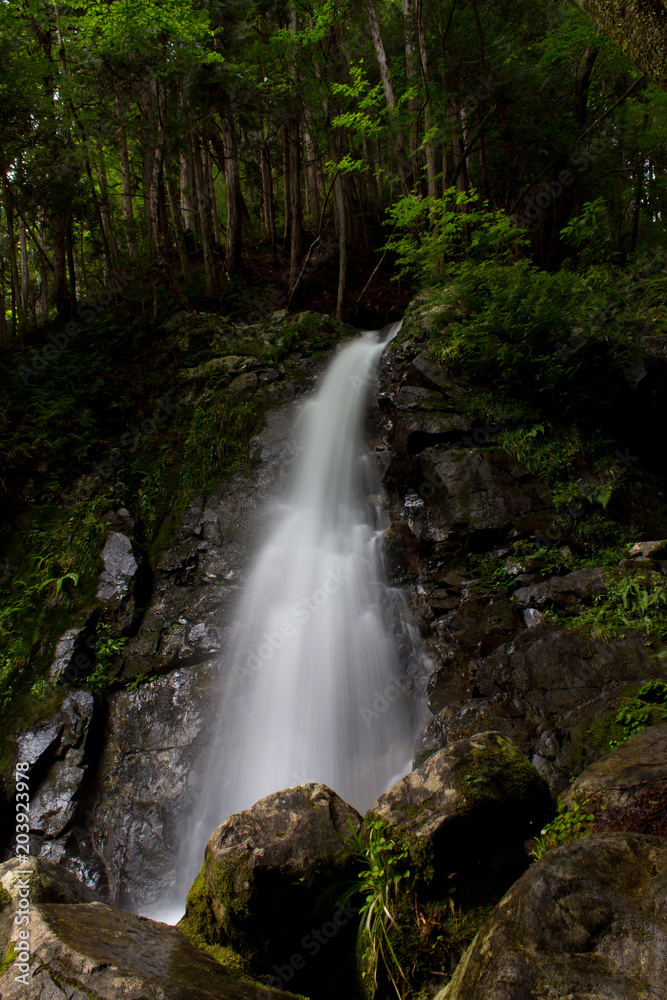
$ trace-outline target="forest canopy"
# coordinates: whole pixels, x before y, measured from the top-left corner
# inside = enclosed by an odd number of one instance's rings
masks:
[[[571,2],[449,0],[281,2],[242,0],[85,0],[55,4],[38,0],[5,0],[0,5],[0,50],[4,71],[0,85],[0,342],[9,347],[23,342],[28,332],[56,315],[65,322],[82,302],[101,292],[116,296],[119,274],[133,274],[155,311],[190,298],[221,304],[251,260],[263,255],[277,275],[284,269],[288,300],[321,247],[338,259],[337,315],[349,315],[350,253],[362,253],[369,262],[362,287],[378,263],[393,267],[397,251],[405,266],[428,280],[447,272],[447,261],[472,254],[523,253],[548,270],[594,260],[620,262],[664,237],[666,94]]]

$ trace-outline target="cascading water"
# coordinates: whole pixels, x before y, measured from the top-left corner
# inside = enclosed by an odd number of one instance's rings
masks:
[[[369,390],[386,341],[367,333],[344,348],[334,360],[316,397],[305,405],[303,416],[304,443],[291,496],[277,512],[276,523],[254,565],[239,610],[235,638],[227,660],[217,734],[211,748],[208,771],[188,833],[183,836],[179,869],[179,896],[183,899],[200,866],[207,837],[230,814],[248,807],[269,793],[308,781],[324,782],[363,812],[390,783],[409,769],[416,728],[415,698],[408,693],[396,637],[388,622],[389,589],[384,585],[378,546],[378,509],[372,509],[373,474],[363,437]],[[382,332],[393,338],[400,323]]]

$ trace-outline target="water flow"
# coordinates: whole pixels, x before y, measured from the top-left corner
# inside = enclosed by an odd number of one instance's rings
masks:
[[[253,567],[239,611],[235,641],[228,660],[217,733],[212,748],[208,773],[179,864],[183,896],[198,871],[208,836],[230,814],[248,807],[267,794],[306,781],[324,782],[363,812],[390,783],[408,769],[414,741],[414,702],[407,692],[394,636],[387,624],[387,598],[377,545],[379,533],[368,494],[374,488],[363,437],[369,391],[385,342],[368,333],[349,345],[336,356],[315,399],[307,404],[303,416],[304,443],[290,500],[278,510],[276,524]]]

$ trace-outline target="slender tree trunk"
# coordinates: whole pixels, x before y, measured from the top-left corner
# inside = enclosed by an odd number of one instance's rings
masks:
[[[282,132],[283,148],[283,189],[284,211],[284,234],[283,236],[285,248],[287,248],[289,242],[291,229],[291,173],[290,175],[291,165],[289,151],[289,146],[288,125],[284,124]]]
[[[194,190],[194,185],[191,149],[185,149],[180,151],[180,203],[184,226],[186,231],[188,230],[194,234],[196,231],[196,219],[193,194]]]
[[[214,178],[213,173],[213,165],[210,151],[208,141],[204,140],[202,144],[202,163],[205,183],[210,209],[210,218],[215,242],[217,246],[221,246],[222,241],[221,236],[220,222],[218,212]]]
[[[124,126],[120,125],[118,131],[118,136],[120,156],[120,168],[122,188],[122,201],[125,226],[126,241],[129,255],[132,260],[136,260],[138,255],[135,223],[133,211],[131,172],[127,138]]]
[[[72,305],[76,303],[77,299],[76,278],[73,242],[73,223],[71,211],[68,210],[66,224],[66,244],[67,266],[69,285],[69,294]]]
[[[60,317],[67,318],[71,313],[71,306],[67,274],[67,252],[66,219],[62,211],[52,214],[51,221],[51,237],[53,252],[54,279],[53,300]]]
[[[182,217],[179,204],[174,191],[173,181],[166,170],[164,179],[172,225],[179,258],[181,273],[184,280],[188,279],[190,274],[190,270],[185,241]]]
[[[386,103],[395,116],[396,110],[396,100],[377,14],[373,0],[366,0],[366,8],[377,61],[384,88]],[[400,128],[396,131],[395,150],[402,189],[406,196],[410,191],[410,171],[405,149],[405,144]]]
[[[19,237],[21,261],[21,327],[19,330],[19,337],[21,341],[28,326],[28,320],[30,308],[29,295],[29,271],[27,245],[27,235],[25,222],[23,216],[19,216]]]
[[[419,78],[418,61],[418,41],[416,0],[402,0],[404,23],[406,74],[407,86],[417,90]],[[419,115],[420,101],[417,92],[408,102],[408,107],[413,125],[410,134],[410,144],[412,175],[415,179],[420,178],[421,170],[420,158],[418,150],[420,138],[419,133]]]
[[[232,119],[230,106],[228,104],[220,109],[220,113],[224,154],[224,164],[226,187],[227,228],[226,235],[226,266],[228,274],[233,275],[240,271],[242,250],[242,225],[243,203],[240,180],[240,174],[235,127]]]
[[[261,177],[262,183],[262,208],[264,227],[271,240],[272,252],[275,256],[276,238],[276,231],[274,197],[269,145],[263,134],[263,126],[259,132]]]
[[[204,181],[200,140],[196,136],[193,140],[193,160],[195,183],[197,194],[201,245],[204,264],[206,295],[213,295],[214,285],[214,278],[209,235],[211,231],[210,227],[209,208],[206,185]]]
[[[103,145],[100,143],[98,147],[98,158],[97,173],[100,190],[100,206],[101,218],[112,262],[116,266],[118,266],[118,252],[112,225],[112,218],[109,199],[108,184],[105,155]]]
[[[434,123],[429,87],[429,74],[428,53],[423,15],[422,0],[416,0],[417,33],[421,68],[425,93],[424,121],[426,134],[425,147],[425,153],[427,174],[428,194],[430,198],[438,198],[436,153],[435,144],[431,135]]]
[[[313,222],[318,223],[320,212],[320,200],[319,183],[316,154],[313,139],[309,128],[307,125],[304,130],[304,152],[306,157],[307,189],[309,197],[309,206],[310,218]]]
[[[5,212],[7,220],[8,242],[10,265],[10,275],[12,310],[12,329],[15,335],[23,331],[23,318],[17,254],[16,241],[14,204],[13,193],[3,165],[3,188],[5,207]]]

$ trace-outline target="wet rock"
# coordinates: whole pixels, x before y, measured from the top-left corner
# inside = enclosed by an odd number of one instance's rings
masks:
[[[663,559],[667,557],[667,540],[663,540],[639,542],[635,543],[630,549],[628,554],[630,558],[656,559]]]
[[[132,542],[127,536],[121,533],[111,531],[108,535],[102,553],[105,569],[100,575],[97,596],[102,600],[109,601],[122,599],[128,592],[130,582],[134,576],[138,567],[132,551]]]
[[[552,851],[527,871],[498,904],[459,965],[450,984],[438,994],[436,1000],[555,1000],[562,997],[584,997],[588,1000],[663,1000],[667,971],[667,840],[639,835],[614,833],[587,838]]]
[[[231,395],[249,399],[256,391],[258,381],[256,372],[247,372],[237,376],[230,383],[227,390]]]
[[[341,946],[350,946],[356,929],[354,920],[337,904],[343,892],[330,891],[354,876],[356,865],[343,840],[361,826],[361,816],[325,785],[310,783],[269,795],[247,810],[229,817],[211,836],[207,846],[205,864],[188,897],[185,922],[192,931],[211,943],[228,943],[251,963],[256,972],[280,976],[279,969],[294,955],[311,956],[296,973],[290,988],[302,993],[321,977],[326,967],[329,979],[341,962]],[[309,936],[321,928],[329,942],[326,948],[311,948],[315,939]],[[312,960],[321,951],[319,962]]]
[[[97,898],[91,890],[60,865],[48,860],[31,856],[14,858],[0,865],[0,884],[15,904],[20,898],[20,890],[29,881],[30,905],[37,905],[43,903],[72,904],[95,902]]]
[[[589,764],[601,756],[605,741],[601,731],[605,720],[616,713],[624,695],[642,681],[666,676],[666,667],[646,649],[644,636],[630,632],[625,638],[609,642],[594,639],[577,630],[555,628],[545,623],[519,634],[515,639],[481,660],[467,662],[460,685],[473,695],[459,700],[454,696],[444,705],[441,697],[438,714],[417,741],[417,751],[419,755],[479,730],[491,710],[507,722],[501,731],[508,733],[511,726],[515,745],[530,758],[555,792],[559,792]],[[546,733],[547,743],[541,742]]]
[[[121,691],[110,694],[105,742],[96,778],[96,796],[84,821],[97,854],[103,861],[109,884],[109,897],[111,903],[142,908],[170,895],[180,820],[190,812],[204,760],[201,751],[207,744],[211,722],[207,709],[215,680],[215,669],[211,666],[203,665],[189,670],[181,670],[139,686],[136,691]]]
[[[559,801],[568,810],[576,803],[585,808],[586,812],[595,817],[594,823],[597,830],[625,829],[636,832],[667,836],[667,725],[652,726],[630,738],[610,753],[591,764],[561,796]]]
[[[447,370],[430,358],[428,351],[424,351],[412,360],[405,376],[405,386],[416,386],[437,391],[450,399],[462,399],[466,394],[466,390],[455,382]]]
[[[435,885],[443,889],[453,871],[469,883],[483,884],[484,891],[505,890],[527,865],[524,840],[538,831],[552,808],[551,798],[546,784],[536,770],[508,739],[497,732],[484,732],[451,744],[433,755],[380,796],[369,811],[367,818],[382,818],[393,825],[424,867],[424,856],[432,866]]]
[[[116,1000],[120,997],[130,1000],[236,1000],[268,1000],[283,994],[232,978],[227,969],[194,946],[175,928],[115,909],[94,900],[89,891],[56,865],[30,858],[26,865],[30,873],[18,878],[13,862],[0,867],[0,882],[6,892],[0,904],[0,945],[3,955],[19,952],[15,962],[10,962],[0,977],[0,994],[9,1000],[53,1000],[66,996],[71,1000]],[[29,881],[30,895],[29,950],[25,964],[19,948],[21,926],[13,920],[20,884]]]
[[[81,629],[75,628],[67,631],[60,639],[56,645],[53,661],[49,669],[49,676],[55,680],[62,678],[72,659],[73,654],[76,641],[80,633]]]
[[[463,526],[474,531],[505,530],[532,510],[533,504],[524,489],[520,488],[513,473],[513,468],[504,453],[494,452],[489,455],[479,449],[431,447],[424,450],[420,457],[422,479],[432,485],[433,493],[430,506],[438,508],[438,520],[452,526]]]
[[[562,577],[553,577],[543,582],[520,588],[514,592],[513,599],[519,607],[543,609],[547,606],[562,609],[576,609],[584,602],[590,602],[593,597],[607,590],[606,571],[604,567],[599,567],[592,570],[581,569]]]
[[[27,763],[31,790],[30,814],[32,835],[37,838],[38,850],[48,850],[48,841],[55,841],[67,827],[75,810],[75,801],[85,774],[86,743],[93,718],[94,697],[90,692],[78,690],[66,695],[59,710],[50,718],[19,734],[16,743],[16,759]]]

